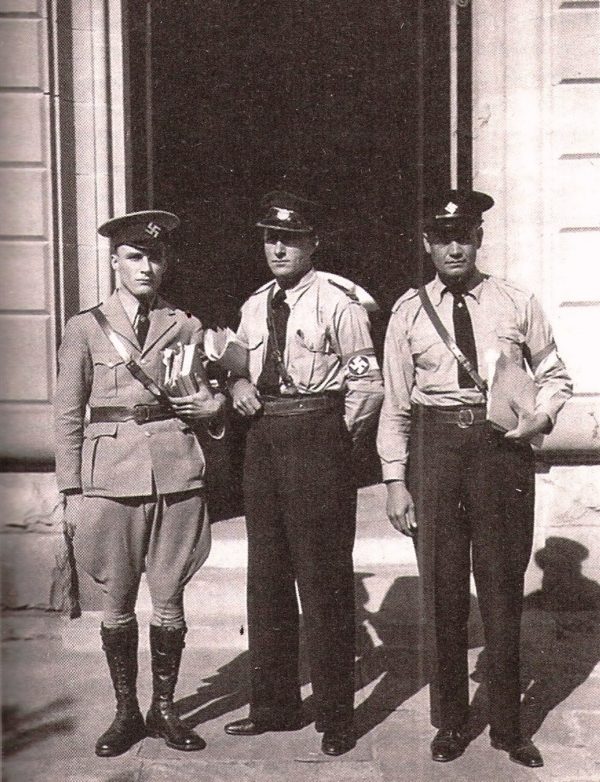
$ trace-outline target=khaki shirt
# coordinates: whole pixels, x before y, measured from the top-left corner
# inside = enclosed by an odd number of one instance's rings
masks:
[[[311,269],[294,288],[286,291],[286,302],[290,308],[283,361],[299,393],[310,394],[342,391],[345,398],[345,422],[355,438],[377,415],[383,396],[382,377],[374,352],[368,315],[365,309],[337,284],[329,280],[326,273]],[[273,279],[254,293],[242,307],[238,336],[249,349],[249,379],[256,385],[264,364],[268,342],[267,305],[271,288],[276,292],[279,286]]]
[[[459,388],[457,362],[441,339],[423,308],[416,289],[409,289],[394,305],[386,335],[383,372],[385,387],[385,396],[380,419],[377,440],[384,480],[404,479],[410,429],[411,404],[442,407],[463,404],[485,404],[485,398],[477,388]],[[558,413],[572,392],[572,384],[564,365],[557,353],[551,328],[534,296],[499,278],[481,274],[481,281],[464,296],[472,322],[476,345],[479,374],[487,381],[494,359],[502,352],[522,366],[527,363],[533,372],[538,389],[535,412],[546,413],[553,425]],[[453,336],[453,298],[437,275],[426,287],[432,303],[448,332]]]

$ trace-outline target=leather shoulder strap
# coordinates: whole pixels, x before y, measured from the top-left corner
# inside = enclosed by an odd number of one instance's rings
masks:
[[[168,404],[168,395],[157,384],[152,378],[148,376],[135,360],[131,356],[123,342],[106,317],[98,306],[90,310],[100,327],[124,362],[127,369],[132,375],[139,382],[158,400],[165,404]]]
[[[418,290],[418,294],[424,309],[442,340],[448,349],[453,355],[457,361],[470,376],[481,393],[487,394],[488,387],[486,382],[478,373],[456,343],[444,326],[433,306],[425,287],[421,286]]]

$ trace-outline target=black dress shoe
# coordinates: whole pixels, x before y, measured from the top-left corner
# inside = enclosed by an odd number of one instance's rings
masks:
[[[431,752],[432,760],[438,762],[450,762],[462,755],[468,743],[463,732],[458,729],[440,729],[431,743]]]
[[[266,732],[289,731],[300,730],[304,725],[302,718],[297,718],[274,721],[256,721],[251,718],[244,718],[226,724],[224,729],[227,734],[235,736],[252,736],[262,734]]]
[[[356,739],[353,731],[334,729],[324,731],[321,746],[322,752],[327,755],[336,756],[344,754],[356,746]]]
[[[508,742],[501,740],[497,740],[491,739],[491,746],[496,749],[509,752],[509,759],[514,762],[529,768],[535,768],[544,766],[542,755],[530,739],[521,739],[515,742]]]

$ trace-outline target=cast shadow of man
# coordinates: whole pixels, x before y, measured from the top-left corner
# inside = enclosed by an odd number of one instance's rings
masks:
[[[525,596],[522,626],[521,659],[521,686],[523,694],[521,714],[523,736],[531,737],[538,731],[548,714],[567,698],[578,687],[586,681],[600,659],[600,585],[582,574],[582,563],[589,555],[588,549],[576,541],[559,537],[550,537],[543,548],[537,551],[534,558],[543,573],[541,588]],[[472,701],[470,733],[474,736],[481,732],[487,723],[487,700],[485,684],[481,683]],[[482,683],[485,678],[485,649],[480,655],[472,678]]]
[[[380,722],[393,710],[422,687],[425,682],[422,656],[419,652],[418,605],[418,579],[414,577],[399,577],[392,585],[385,596],[378,611],[370,611],[367,607],[369,596],[364,581],[373,574],[357,572],[355,579],[357,640],[356,648],[355,685],[357,692],[377,681],[367,700],[357,707],[356,720],[358,734],[363,735]],[[177,701],[178,710],[191,728],[241,708],[249,703],[249,655],[244,651],[219,668],[215,674],[204,679],[197,692]],[[300,644],[300,684],[304,685],[311,681],[301,621]],[[303,709],[308,720],[313,718],[313,698],[310,694],[303,702]]]
[[[415,576],[398,577],[386,593],[377,612],[368,609],[369,593],[364,581],[373,575],[369,573],[356,573],[355,580],[357,641],[356,645],[355,686],[357,693],[364,689],[368,694],[357,706],[355,714],[355,728],[358,737],[365,735],[428,683],[427,661],[423,651],[419,579]],[[249,703],[249,658],[247,652],[243,652],[219,668],[215,674],[206,678],[196,692],[177,701],[178,710],[189,727],[194,727],[241,708]],[[472,595],[469,628],[469,642],[471,647],[483,646],[483,635],[476,598]],[[300,681],[303,686],[311,681],[301,624],[300,641]],[[303,709],[309,722],[313,720],[313,698],[310,694],[303,702]]]
[[[219,668],[216,673],[203,679],[196,692],[177,701],[177,710],[181,716],[186,715],[183,721],[188,727],[192,728],[236,710],[248,704],[250,699],[249,674],[249,657],[248,652],[243,652]]]
[[[356,591],[357,601],[357,667],[356,674],[357,690],[365,689],[368,695],[356,706],[355,723],[357,735],[362,736],[368,733],[414,695],[429,682],[427,657],[424,651],[420,584],[418,576],[397,577],[386,593],[377,612],[367,609],[368,594],[364,581],[370,574],[359,573],[357,577]],[[469,629],[469,645],[472,649],[483,644],[483,632],[476,598],[471,594]]]

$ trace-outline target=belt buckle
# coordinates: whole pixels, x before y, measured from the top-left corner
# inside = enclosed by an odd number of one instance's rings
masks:
[[[133,418],[137,425],[142,424],[150,420],[150,407],[146,404],[136,404],[133,408]]]
[[[461,409],[458,413],[458,419],[457,424],[459,428],[465,429],[470,427],[474,422],[474,412],[470,409]]]

